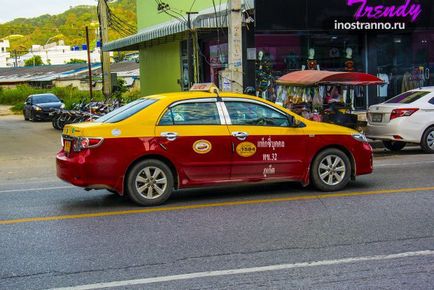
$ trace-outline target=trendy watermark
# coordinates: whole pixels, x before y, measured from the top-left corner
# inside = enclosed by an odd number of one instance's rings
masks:
[[[422,8],[421,4],[413,3],[412,0],[406,0],[404,4],[400,5],[370,5],[367,0],[347,0],[347,5],[351,6],[359,4],[359,7],[355,13],[353,17],[357,20],[363,18],[379,20],[390,20],[392,19],[401,21],[410,20],[414,23],[418,18],[422,12]]]
[[[336,19],[334,22],[334,29],[337,30],[405,30],[406,28],[406,23],[404,22],[362,22],[358,21],[354,22],[340,22]]]
[[[413,1],[418,1],[416,0],[397,0],[381,1],[381,5],[378,0],[346,0],[347,6],[357,8],[353,16],[354,21],[347,19],[344,21],[334,20],[334,30],[405,30],[408,24],[416,22],[422,13],[422,5]],[[389,5],[384,5],[385,2]]]

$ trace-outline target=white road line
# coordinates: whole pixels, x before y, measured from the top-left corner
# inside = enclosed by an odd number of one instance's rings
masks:
[[[50,190],[63,189],[71,189],[76,187],[70,186],[60,186],[58,187],[54,187],[36,188],[28,188],[20,189],[4,190],[0,190],[0,193],[6,193],[19,192],[36,191]]]
[[[425,164],[429,164],[434,163],[434,161],[429,161],[411,162],[405,162],[403,159],[401,163],[377,164],[374,161],[374,170],[377,167],[388,167],[399,166],[414,165]]]
[[[55,179],[56,178],[46,179],[41,179],[43,178],[31,181],[21,182],[20,182],[16,180],[9,180],[3,183],[2,185],[15,185],[19,182],[20,185],[34,184],[39,183],[63,183],[62,181],[57,178]]]
[[[108,288],[136,285],[141,285],[154,283],[175,281],[200,278],[242,274],[262,272],[284,270],[299,268],[345,264],[367,261],[377,261],[420,256],[430,256],[434,255],[434,250],[427,250],[425,251],[409,252],[387,255],[381,255],[360,257],[331,260],[325,260],[321,261],[274,265],[259,267],[213,271],[184,274],[168,276],[164,276],[140,279],[129,280],[108,282],[83,285],[59,288],[53,288],[57,290],[82,290]]]

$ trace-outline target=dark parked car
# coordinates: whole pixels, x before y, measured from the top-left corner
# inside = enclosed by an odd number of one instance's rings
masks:
[[[50,112],[55,110],[64,108],[64,104],[56,95],[49,93],[44,94],[37,94],[31,95],[26,99],[23,111],[24,119],[33,121],[38,120],[50,120]]]

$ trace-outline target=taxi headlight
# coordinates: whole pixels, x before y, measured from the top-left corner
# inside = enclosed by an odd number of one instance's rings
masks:
[[[38,106],[34,106],[34,110],[37,111],[42,111],[42,108]]]
[[[60,106],[60,109],[64,109],[65,108],[65,104],[63,102]]]
[[[352,137],[356,140],[360,142],[363,142],[368,143],[368,141],[365,135],[360,133],[356,133],[358,134],[353,134]]]

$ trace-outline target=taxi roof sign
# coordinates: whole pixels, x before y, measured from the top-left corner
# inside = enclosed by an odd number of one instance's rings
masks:
[[[214,93],[219,93],[219,90],[217,86],[213,83],[196,83],[194,84],[193,84],[189,91],[198,91]]]

